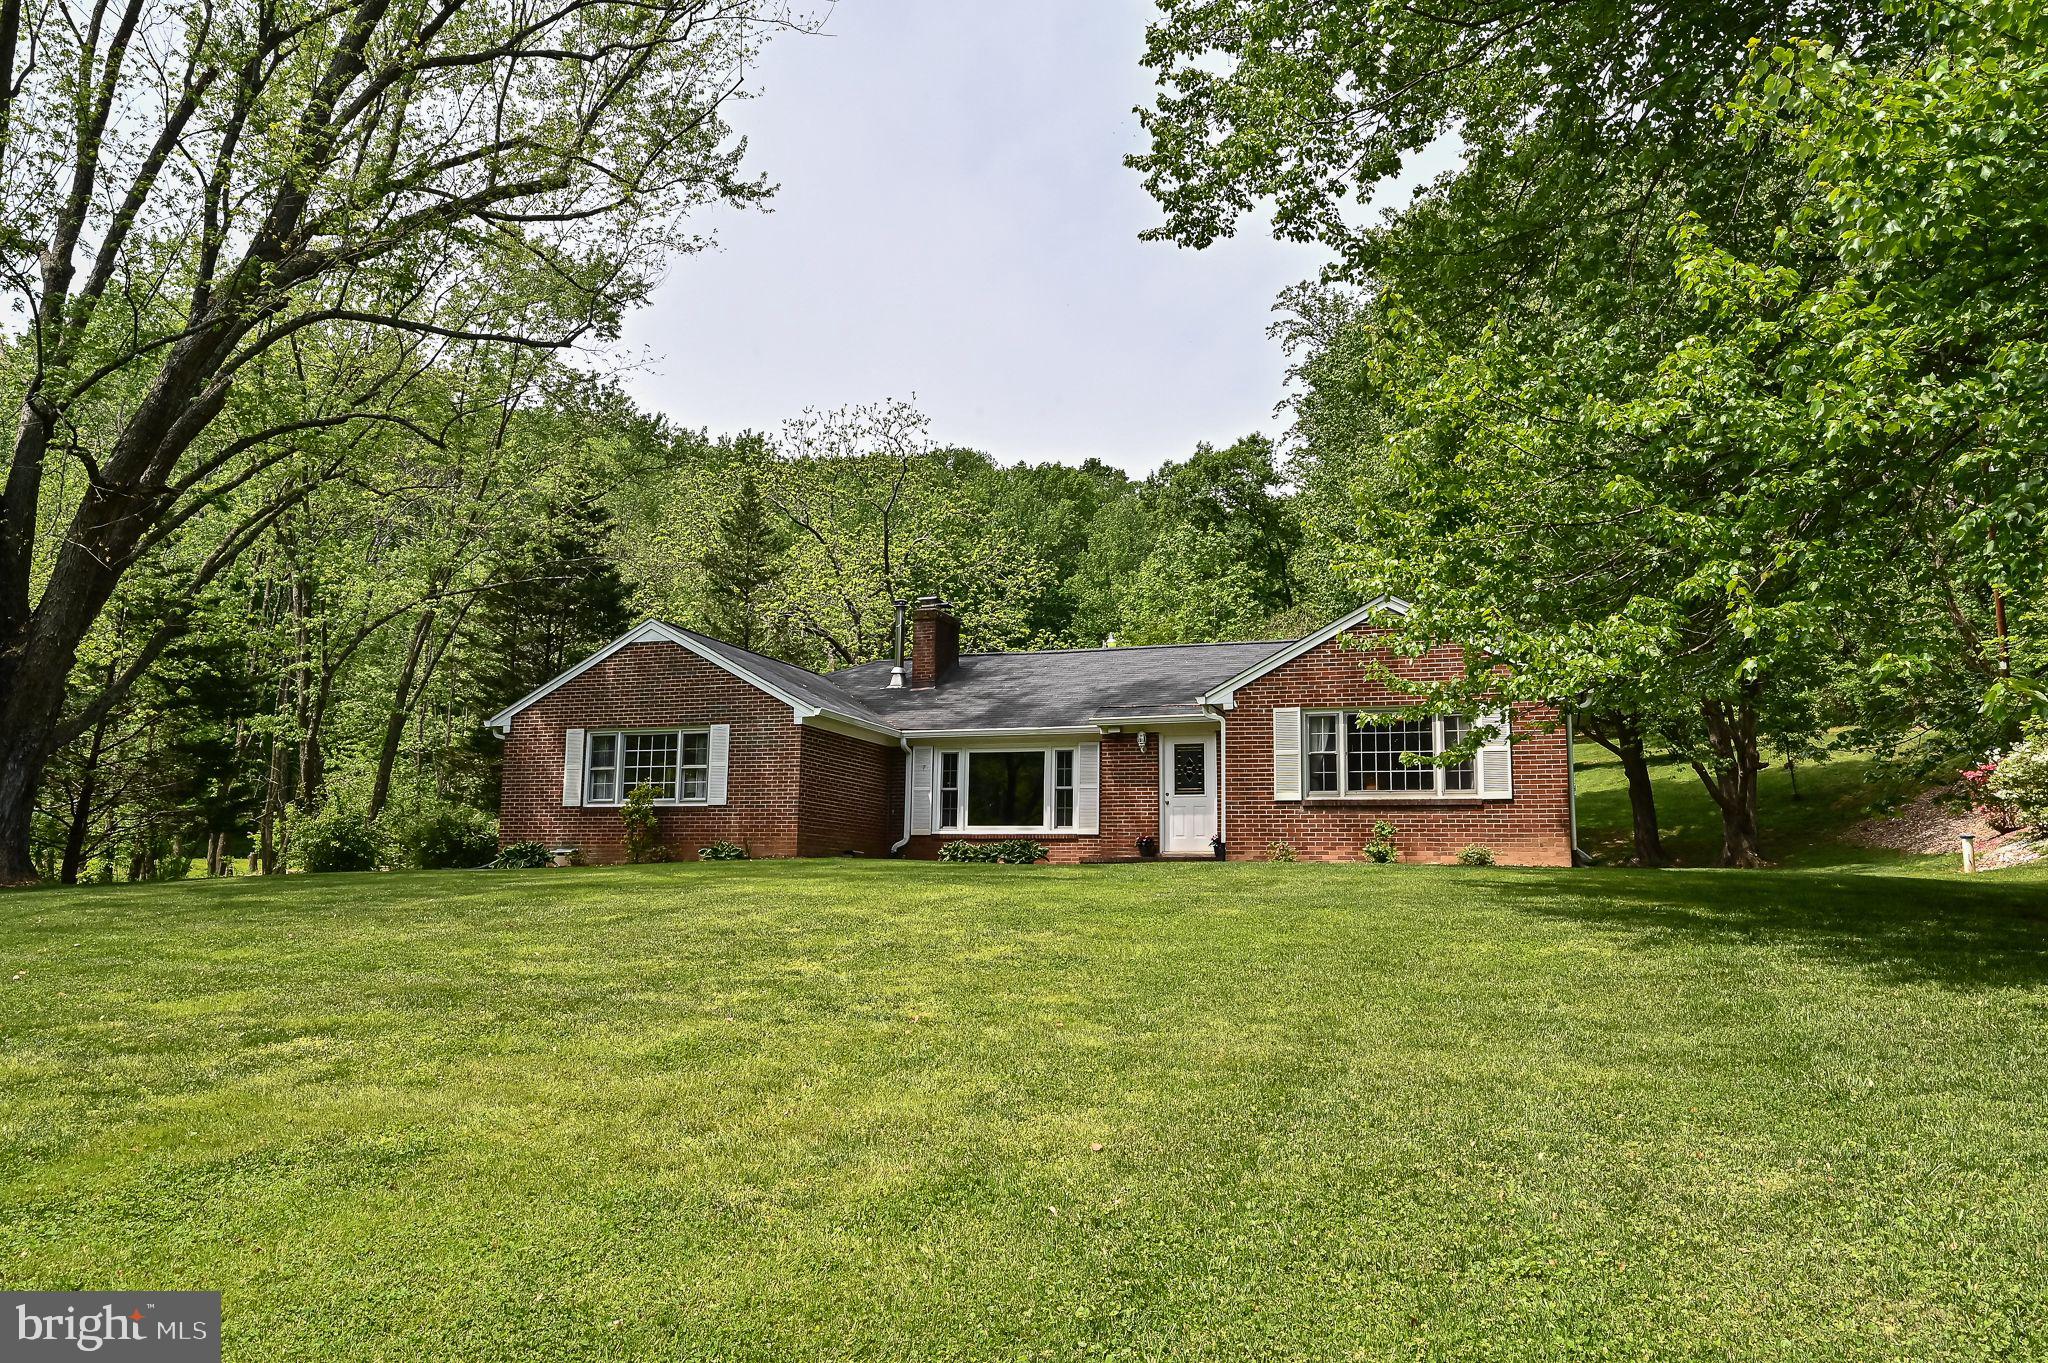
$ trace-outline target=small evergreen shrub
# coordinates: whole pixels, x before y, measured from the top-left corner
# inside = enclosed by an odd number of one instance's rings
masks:
[[[652,786],[640,785],[629,792],[621,811],[629,863],[640,864],[666,860],[666,853],[661,844],[658,817],[654,804],[660,793]]]
[[[728,840],[721,840],[697,850],[699,859],[705,861],[736,861],[750,859],[746,848]]]
[[[955,840],[943,844],[940,850],[940,860],[944,862],[967,863],[1030,864],[1046,859],[1050,853],[1045,844],[1022,838],[983,842]]]
[[[1291,864],[1297,862],[1297,853],[1292,844],[1285,840],[1277,840],[1269,843],[1268,850],[1269,860],[1276,863]]]
[[[492,861],[497,849],[496,822],[473,808],[447,801],[424,800],[393,811],[389,820],[392,840],[405,864],[423,869],[469,868],[482,866]]]
[[[1496,860],[1495,855],[1488,847],[1476,843],[1467,845],[1458,852],[1456,859],[1458,864],[1465,866],[1493,866]]]
[[[350,801],[332,800],[320,810],[298,821],[292,832],[293,855],[306,872],[358,871],[375,869],[385,861],[385,836],[359,807]]]
[[[548,866],[552,860],[550,849],[544,844],[537,841],[527,840],[507,845],[489,865],[496,869],[533,869]]]
[[[1377,820],[1374,826],[1372,839],[1365,844],[1363,851],[1366,858],[1375,863],[1386,864],[1398,861],[1399,853],[1393,840],[1396,832],[1394,826],[1384,820]]]
[[[2020,827],[2048,827],[2048,721],[2035,721],[2028,726],[2021,741],[1997,760],[1996,768],[1989,782],[1989,794],[2010,807]]]

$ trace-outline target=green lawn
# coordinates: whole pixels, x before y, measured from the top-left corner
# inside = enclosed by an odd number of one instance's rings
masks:
[[[230,1359],[1641,1358],[2041,1357],[2048,1288],[2048,881],[1769,872],[1544,872],[1215,864],[1062,869],[820,862],[254,880],[0,895],[0,1260],[10,1287],[224,1288]]]

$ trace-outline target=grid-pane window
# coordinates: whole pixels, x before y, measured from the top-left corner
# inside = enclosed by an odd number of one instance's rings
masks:
[[[1468,792],[1475,789],[1475,762],[1469,758],[1462,762],[1441,768],[1442,789],[1447,792]],[[1448,751],[1464,742],[1470,734],[1471,724],[1467,718],[1460,716],[1445,716],[1441,718],[1442,742],[1439,751]]]
[[[1015,752],[976,751],[968,754],[967,785],[968,824],[981,827],[1043,827],[1045,819],[1046,760],[1043,750]]]
[[[1384,719],[1369,712],[1352,713],[1348,738],[1346,784],[1352,793],[1432,791],[1435,787],[1434,770],[1430,765],[1408,765],[1401,760],[1404,753],[1434,756],[1434,724],[1429,720]]]
[[[1074,775],[1075,751],[1071,749],[1062,749],[1054,751],[1054,811],[1053,826],[1057,828],[1069,828],[1074,826]]]
[[[685,801],[703,801],[709,798],[709,749],[710,737],[707,732],[688,732],[681,735],[681,761],[680,766],[681,788],[680,798]]]
[[[1338,716],[1334,714],[1311,714],[1306,719],[1306,750],[1308,789],[1309,794],[1335,794],[1339,792]]]
[[[674,799],[677,782],[679,735],[674,732],[659,733],[628,733],[620,736],[622,760],[622,789],[628,794],[643,785],[652,787],[661,799]]]
[[[617,736],[613,734],[594,734],[589,737],[589,767],[587,788],[584,797],[587,803],[609,803],[618,800]]]
[[[961,755],[957,752],[945,752],[940,755],[940,792],[939,827],[949,829],[958,828],[960,819],[960,789]]]

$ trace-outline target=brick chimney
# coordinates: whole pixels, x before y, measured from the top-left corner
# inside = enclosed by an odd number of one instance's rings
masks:
[[[913,608],[910,670],[910,686],[915,689],[932,687],[956,665],[959,655],[959,624],[949,604],[934,595],[918,598]]]

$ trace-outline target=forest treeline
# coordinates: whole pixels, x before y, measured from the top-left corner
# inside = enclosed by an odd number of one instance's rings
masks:
[[[607,342],[665,269],[703,269],[700,213],[768,198],[723,116],[760,44],[810,21],[756,0],[591,0],[537,11],[497,0],[0,0],[0,268],[12,307],[0,339],[0,395],[13,423],[0,502],[0,882],[279,869],[300,832],[341,811],[459,860],[489,846],[495,756],[481,719],[647,614],[822,669],[883,655],[897,597],[943,593],[979,649],[1293,635],[1382,592],[1413,603],[1398,642],[1470,644],[1470,672],[1423,703],[1474,706],[1483,690],[1556,700],[1630,772],[1639,860],[1661,861],[1648,755],[1687,761],[1723,813],[1725,862],[1763,861],[1755,782],[1765,763],[1849,743],[1931,772],[2005,750],[2040,722],[2048,576],[2048,289],[2048,19],[2018,2],[1613,7],[1593,0],[1403,7],[1349,0],[1196,0],[1160,11],[1144,56],[1160,85],[1134,165],[1163,214],[1150,236],[1202,248],[1263,205],[1278,235],[1322,244],[1334,264],[1283,298],[1275,335],[1295,365],[1283,440],[1229,433],[1140,479],[1105,462],[1030,466],[945,444],[904,404],[796,414],[774,430],[718,437],[637,409],[606,370]],[[1362,206],[1419,148],[1455,137],[1459,165],[1382,213]]]
[[[546,364],[447,427],[435,446],[398,441],[388,466],[360,462],[308,489],[194,598],[146,571],[132,575],[93,640],[71,704],[83,709],[138,649],[174,622],[177,638],[49,766],[35,834],[39,869],[57,879],[174,873],[197,857],[214,873],[284,866],[294,822],[337,802],[373,821],[449,820],[448,805],[495,813],[499,743],[482,720],[646,617],[654,616],[824,671],[888,654],[896,598],[936,591],[956,603],[970,650],[1173,641],[1295,633],[1327,607],[1298,582],[1330,579],[1302,562],[1297,516],[1267,439],[1252,436],[1134,479],[1106,464],[1003,464],[984,453],[933,444],[919,415],[900,403],[800,416],[773,433],[714,438],[640,410],[609,383]]]

